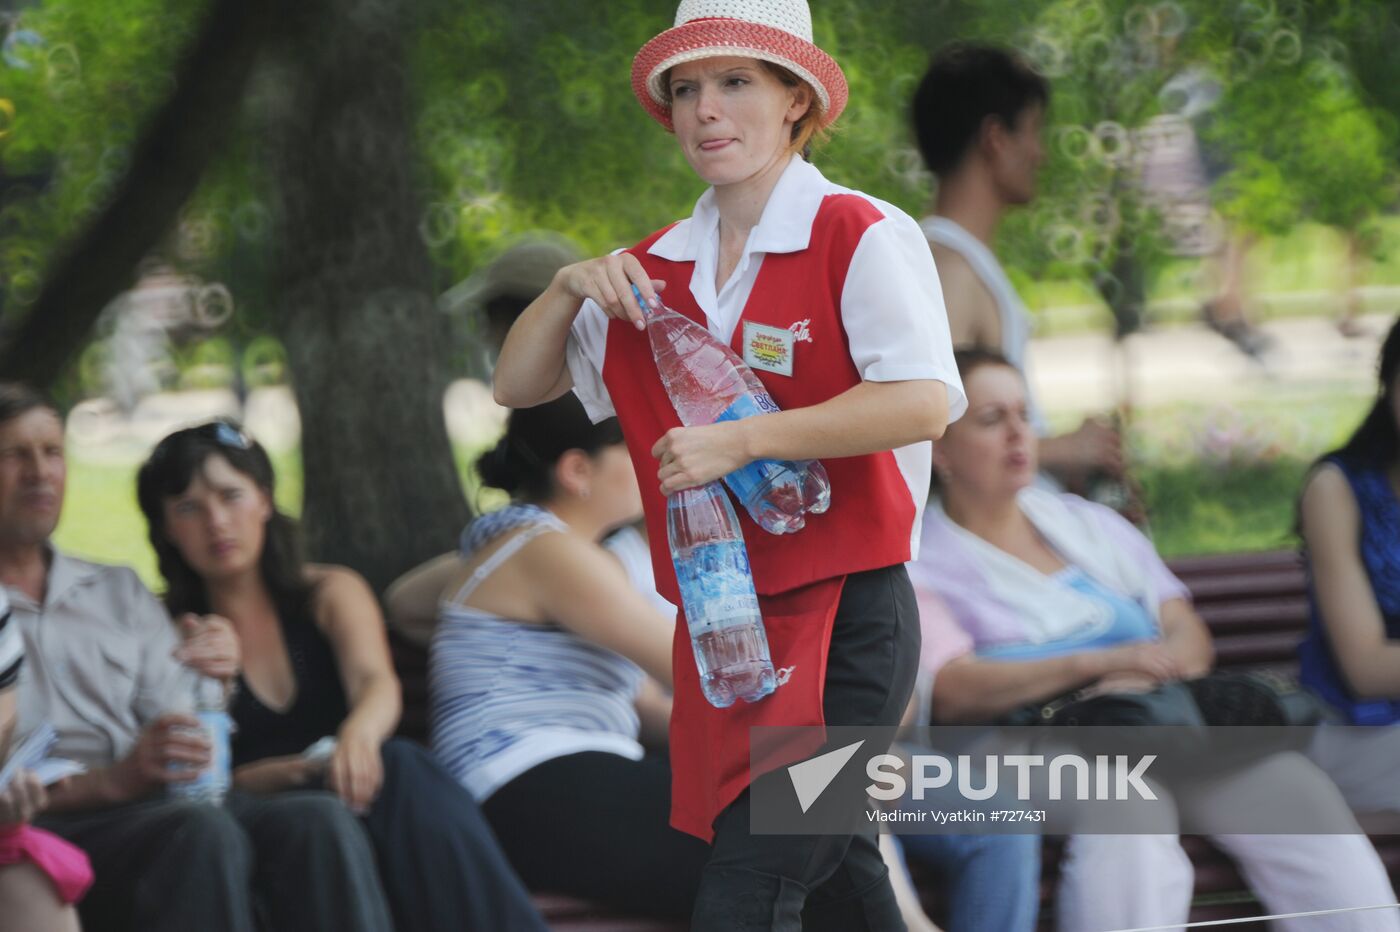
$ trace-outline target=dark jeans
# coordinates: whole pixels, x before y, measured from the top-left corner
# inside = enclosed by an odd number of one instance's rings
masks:
[[[488,822],[468,792],[442,768],[426,749],[405,739],[393,738],[383,745],[384,780],[380,792],[363,821],[378,855],[380,876],[400,932],[545,932],[545,926],[528,893],[506,859]]]
[[[692,932],[758,932],[762,930],[830,930],[842,932],[901,932],[905,929],[874,834],[830,836],[760,835],[750,834],[750,795],[747,790],[716,819],[713,852],[704,872],[692,920]],[[917,605],[903,565],[852,575],[846,581],[836,617],[826,671],[823,711],[827,725],[898,725],[912,693],[921,645]],[[758,779],[788,781],[783,768]],[[878,754],[883,748],[866,745],[861,754]]]
[[[531,889],[566,894],[604,903],[626,912],[674,918],[689,917],[710,846],[669,826],[671,768],[665,755],[650,755],[637,762],[612,753],[589,751],[568,755],[542,763],[504,785],[483,803],[483,810],[497,833],[513,866]]]
[[[96,882],[79,906],[82,924],[90,932],[252,932],[256,926],[274,932],[314,931],[387,932],[393,928],[375,870],[373,854],[362,827],[334,795],[318,791],[297,791],[266,798],[232,793],[224,807],[160,798],[106,809],[42,816],[37,823],[82,848],[92,861]]]

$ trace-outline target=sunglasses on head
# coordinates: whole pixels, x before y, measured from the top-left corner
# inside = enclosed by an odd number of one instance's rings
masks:
[[[219,447],[244,451],[251,449],[253,442],[236,424],[223,420],[216,420],[204,424],[174,432],[159,442],[149,458],[152,463],[158,463],[167,457],[178,441],[188,436],[196,437],[202,440],[213,440]]]

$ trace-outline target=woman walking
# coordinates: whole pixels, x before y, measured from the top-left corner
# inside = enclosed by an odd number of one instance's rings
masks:
[[[672,825],[713,843],[692,918],[695,930],[902,929],[902,922],[873,836],[750,834],[749,728],[757,726],[897,725],[912,690],[919,649],[918,617],[904,564],[916,551],[919,517],[928,489],[930,443],[966,405],[954,365],[937,272],[917,223],[896,208],[828,181],[805,158],[814,137],[838,119],[849,94],[839,65],[811,41],[810,12],[803,0],[685,0],[673,27],[646,43],[633,61],[632,88],[645,110],[675,136],[690,167],[709,186],[691,216],[618,253],[566,266],[511,329],[494,374],[497,401],[524,408],[574,390],[594,421],[616,414],[639,477],[659,592],[681,602],[666,543],[665,496],[713,481],[756,459],[823,459],[831,479],[832,505],[797,534],[772,537],[739,513],[775,666],[789,678],[761,702],[716,709],[704,699],[685,626],[678,623],[673,644],[675,695],[670,741],[673,770]],[[662,388],[632,286],[655,308],[662,288],[670,307],[694,320],[746,358],[782,411],[757,418],[684,429]],[[746,350],[777,342],[785,359]]]

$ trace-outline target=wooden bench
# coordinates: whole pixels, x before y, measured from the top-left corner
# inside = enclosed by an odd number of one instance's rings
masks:
[[[1176,559],[1169,564],[1191,591],[1196,607],[1212,632],[1219,669],[1265,668],[1297,670],[1296,647],[1306,628],[1308,617],[1306,582],[1299,556],[1291,550]],[[1201,837],[1186,837],[1182,841],[1195,866],[1195,897],[1190,921],[1242,918],[1262,912],[1231,860]],[[550,927],[561,932],[681,932],[686,925],[618,916],[590,903],[547,894],[535,897]],[[391,633],[391,645],[404,689],[404,717],[399,733],[426,741],[427,707],[426,652]],[[1042,881],[1041,928],[1053,929],[1053,900],[1061,843],[1047,838]],[[1393,879],[1400,882],[1400,836],[1384,835],[1372,837]],[[942,911],[936,878],[915,874],[926,905],[936,920]],[[1233,931],[1264,929],[1262,922],[1230,926]]]

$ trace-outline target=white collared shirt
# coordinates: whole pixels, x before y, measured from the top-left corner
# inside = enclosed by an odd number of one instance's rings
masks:
[[[67,556],[53,547],[44,601],[41,605],[16,587],[5,587],[12,609],[12,622],[23,636],[26,658],[18,676],[19,720],[18,735],[22,736],[46,720],[59,733],[53,756],[76,760],[92,768],[107,767],[129,754],[144,728],[162,714],[192,710],[194,677],[172,656],[180,643],[178,632],[164,608],[130,568],[92,563]]]
[[[758,224],[751,230],[743,252],[729,280],[716,291],[715,282],[719,248],[719,218],[713,187],[699,197],[692,216],[678,223],[654,242],[647,252],[671,261],[695,263],[689,291],[705,314],[710,332],[728,345],[752,290],[765,254],[797,252],[807,248],[814,220],[825,196],[855,193],[876,207],[884,217],[866,230],[850,261],[841,299],[841,313],[853,361],[866,381],[938,380],[947,386],[950,422],[966,411],[966,398],[953,360],[950,334],[941,287],[928,245],[916,221],[893,205],[829,182],[814,165],[794,156],[772,191]],[[585,301],[572,326],[566,355],[576,393],[594,422],[616,414],[602,378],[609,318],[594,301]]]

